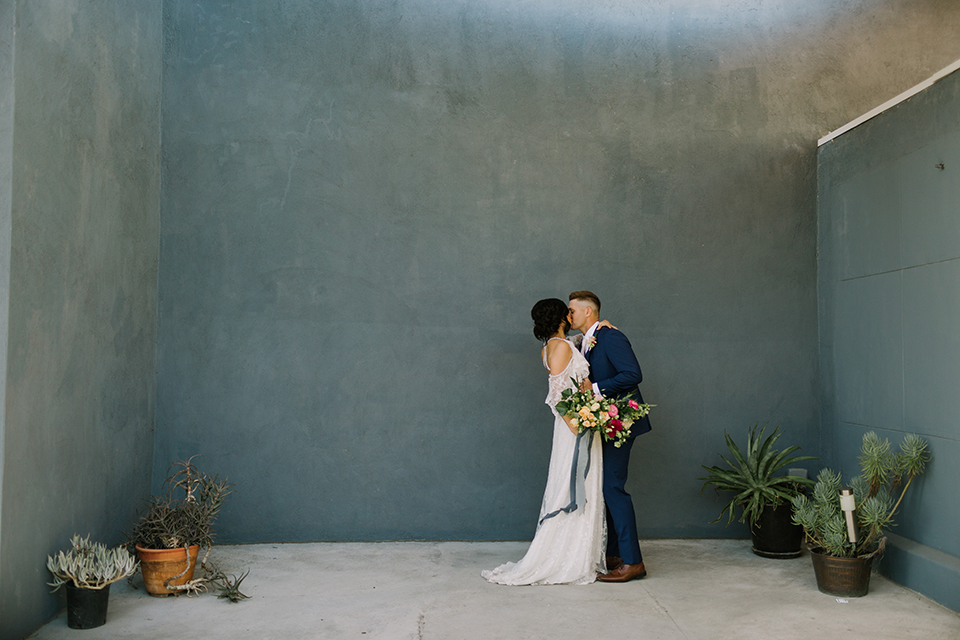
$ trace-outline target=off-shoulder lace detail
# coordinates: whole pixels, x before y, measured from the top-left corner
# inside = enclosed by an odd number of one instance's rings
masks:
[[[605,572],[606,525],[604,501],[602,495],[603,459],[601,439],[597,435],[588,441],[590,462],[583,485],[583,494],[578,493],[577,508],[569,512],[565,510],[573,498],[570,482],[578,440],[562,419],[556,416],[555,405],[564,389],[573,387],[571,378],[580,379],[588,375],[590,368],[579,350],[573,348],[570,362],[562,373],[550,377],[550,392],[546,401],[554,413],[553,438],[547,481],[534,538],[524,557],[518,562],[508,562],[490,570],[482,571],[481,575],[489,581],[507,585],[588,584],[594,581],[598,572]],[[584,497],[585,503],[580,507],[579,495]]]
[[[548,375],[549,387],[545,403],[549,406],[555,417],[559,417],[555,408],[556,403],[560,401],[562,392],[567,389],[575,388],[572,379],[580,381],[589,376],[589,365],[579,350],[575,348],[570,340],[565,339],[571,349],[571,358],[564,370],[558,375]],[[544,360],[547,358],[544,351]]]

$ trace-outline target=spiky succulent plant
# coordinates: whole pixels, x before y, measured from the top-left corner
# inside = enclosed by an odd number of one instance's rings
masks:
[[[930,458],[925,440],[913,434],[907,435],[901,443],[899,452],[892,452],[889,440],[882,439],[873,432],[868,432],[863,437],[859,461],[861,474],[850,481],[856,505],[857,543],[850,543],[845,518],[840,507],[841,474],[828,469],[822,470],[818,476],[811,500],[802,494],[793,498],[793,521],[803,527],[808,544],[832,557],[869,557],[883,549],[884,541],[883,530],[894,525],[893,519],[910,485],[916,477],[922,474]],[[898,488],[900,493],[894,500]]]
[[[218,590],[218,598],[226,599],[233,604],[250,597],[240,592],[240,586],[242,582],[249,574],[249,569],[238,576],[233,574],[229,576],[220,571],[215,571],[211,580]]]
[[[743,507],[739,521],[754,525],[764,507],[768,505],[776,506],[784,502],[789,502],[799,491],[800,487],[813,483],[805,477],[774,474],[785,467],[802,461],[816,459],[812,456],[790,456],[801,448],[793,445],[779,452],[774,446],[781,434],[778,426],[768,437],[763,438],[766,426],[755,425],[749,431],[745,453],[738,447],[731,436],[725,432],[725,442],[733,457],[732,461],[721,455],[722,460],[730,467],[725,469],[718,466],[709,467],[700,465],[711,474],[699,479],[705,481],[702,490],[713,484],[718,491],[729,491],[735,494],[722,510],[715,523],[728,513],[728,524],[733,521],[737,507]]]
[[[83,538],[75,534],[71,541],[71,547],[67,552],[61,551],[53,556],[48,556],[47,567],[54,577],[53,582],[49,583],[56,590],[65,584],[72,583],[75,587],[89,589],[102,589],[108,585],[132,575],[137,570],[138,562],[124,546],[108,549],[103,544],[90,541],[90,535]]]
[[[191,563],[186,563],[182,573],[165,579],[164,586],[172,593],[199,593],[207,590],[209,583],[220,589],[221,596],[234,603],[249,597],[239,591],[240,584],[248,572],[235,576],[227,576],[207,562],[214,538],[213,526],[226,498],[232,491],[233,486],[215,475],[211,476],[201,473],[193,463],[195,456],[183,461],[175,462],[168,472],[163,495],[152,497],[147,509],[128,536],[131,543],[144,548],[160,549],[188,548],[196,544],[206,549],[199,563],[204,574],[179,585],[170,584],[191,571]]]
[[[152,497],[146,511],[140,518],[129,536],[132,542],[144,548],[157,549],[169,549],[198,545],[209,548],[213,541],[213,524],[233,486],[215,476],[210,476],[199,471],[193,463],[193,457],[187,460],[174,463],[165,482],[166,492],[162,495]]]

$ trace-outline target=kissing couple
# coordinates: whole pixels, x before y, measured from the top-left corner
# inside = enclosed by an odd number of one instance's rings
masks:
[[[590,291],[571,292],[568,304],[555,298],[538,301],[531,311],[534,336],[544,343],[541,355],[544,367],[548,369],[549,391],[545,401],[554,415],[553,441],[546,486],[535,536],[525,556],[518,563],[509,562],[480,574],[490,582],[508,585],[588,584],[598,580],[605,582],[625,582],[646,576],[638,536],[632,497],[625,491],[630,453],[635,437],[652,430],[646,415],[633,422],[626,440],[615,444],[589,429],[581,431],[574,415],[558,413],[557,404],[579,388],[613,400],[630,396],[643,403],[638,387],[643,375],[628,338],[607,321],[599,322],[600,299]],[[570,329],[581,332],[571,340],[566,335]]]

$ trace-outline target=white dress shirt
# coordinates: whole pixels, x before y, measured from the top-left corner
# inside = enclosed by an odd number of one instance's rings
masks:
[[[590,349],[590,339],[593,337],[597,330],[599,325],[599,321],[596,321],[584,334],[580,346],[581,353],[585,356]],[[592,386],[595,395],[602,395],[595,381]]]

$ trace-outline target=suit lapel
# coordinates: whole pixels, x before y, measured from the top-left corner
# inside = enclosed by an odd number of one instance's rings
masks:
[[[588,363],[592,365],[592,359],[594,353],[598,347],[599,343],[599,334],[600,332],[599,329],[593,334],[594,343],[593,347],[587,350],[587,352],[585,356]]]

